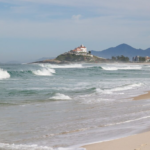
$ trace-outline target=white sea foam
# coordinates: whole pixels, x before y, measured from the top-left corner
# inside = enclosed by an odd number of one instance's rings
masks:
[[[10,74],[6,71],[2,69],[0,69],[0,80],[1,80],[5,79],[10,78]]]
[[[102,67],[102,69],[107,70],[118,70],[118,68],[116,67]]]
[[[136,83],[136,84],[127,85],[122,87],[119,87],[111,89],[111,91],[121,91],[137,88],[135,87],[140,87],[144,84],[140,83]]]
[[[24,145],[22,144],[18,145],[14,144],[10,144],[0,143],[0,149],[7,150],[53,150],[53,148],[45,146],[31,145]]]
[[[97,98],[93,98],[95,99],[89,98],[91,99],[87,99],[82,102],[84,104],[91,104],[104,103],[109,103],[109,104],[113,102],[115,100],[113,99],[109,99]]]
[[[72,99],[68,96],[63,94],[58,93],[54,96],[49,98],[50,99],[63,100],[68,100]]]
[[[103,89],[96,89],[97,92],[108,94],[112,94],[112,92],[123,91],[136,88],[139,87],[140,87],[144,84],[140,83],[136,83],[134,84],[128,85],[120,87],[118,87],[110,89],[106,89],[102,90]]]
[[[43,76],[52,76],[53,74],[54,72],[55,74],[55,70],[53,69],[48,68],[44,68],[40,70],[31,71],[36,75]]]
[[[46,67],[53,68],[83,68],[83,65],[81,64],[73,64],[65,65],[61,65],[47,64],[38,64],[42,67]]]
[[[111,126],[116,125],[123,124],[127,123],[141,120],[145,119],[150,118],[150,116],[144,116],[146,117],[136,118],[138,119],[129,120],[125,121],[112,124],[108,124],[104,126]]]
[[[101,65],[102,69],[107,70],[113,70],[111,71],[116,70],[138,70],[142,68],[141,66],[137,66],[133,65],[135,66],[102,66]]]
[[[35,144],[31,145],[27,145],[21,144],[20,145],[12,144],[0,143],[0,149],[3,150],[86,150],[83,148],[60,148],[62,147],[58,148],[54,148],[46,146],[42,146],[34,145]]]

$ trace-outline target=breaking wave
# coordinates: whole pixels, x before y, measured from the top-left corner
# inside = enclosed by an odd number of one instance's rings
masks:
[[[31,71],[36,75],[41,76],[52,76],[53,74],[54,72],[55,74],[55,70],[53,69],[48,68],[44,68],[40,70]]]
[[[6,71],[0,68],[0,80],[1,80],[5,79],[10,78],[10,74]]]
[[[65,65],[61,65],[47,64],[39,64],[39,66],[44,67],[55,68],[53,69],[58,68],[83,68],[83,65],[81,64],[73,64]]]
[[[49,99],[62,100],[68,100],[72,99],[68,96],[63,94],[62,94],[59,93],[55,94],[55,96],[49,98]]]
[[[111,94],[112,92],[123,91],[136,88],[139,87],[140,87],[144,84],[140,83],[135,83],[137,84],[125,85],[127,86],[118,87],[110,89],[103,89],[105,90],[100,89],[96,89],[97,92],[108,94]]]
[[[105,66],[101,66],[103,70],[111,70],[109,71],[117,70],[138,70],[142,68],[141,66],[107,66],[103,67]]]
[[[0,143],[0,149],[5,150],[86,150],[83,148],[53,148],[46,146],[42,146],[34,145],[35,144],[31,145],[17,144],[19,145],[14,144],[10,144]]]

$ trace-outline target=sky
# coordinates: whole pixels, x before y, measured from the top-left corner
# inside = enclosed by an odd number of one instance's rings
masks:
[[[150,47],[150,0],[0,0],[0,62],[14,61],[27,62],[32,61],[38,59],[42,57],[55,57],[60,54],[70,50],[82,44],[86,46],[88,50],[95,50],[100,51],[106,49],[110,47],[114,47],[120,44],[125,43],[135,48],[139,48],[146,49]]]

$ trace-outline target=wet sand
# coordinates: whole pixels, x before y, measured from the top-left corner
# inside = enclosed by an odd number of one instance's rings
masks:
[[[138,96],[133,98],[133,100],[145,100],[143,99],[147,100],[145,99],[150,99],[150,90],[148,93],[141,95]]]
[[[150,132],[144,132],[146,133],[142,133],[140,134],[134,135],[127,137],[115,140],[105,142],[83,146],[83,148],[86,148],[88,150],[150,150]]]

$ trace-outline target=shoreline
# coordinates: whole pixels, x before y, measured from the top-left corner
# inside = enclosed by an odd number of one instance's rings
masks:
[[[82,148],[85,148],[87,150],[150,150],[150,138],[149,140],[150,135],[150,131],[142,133],[134,135],[133,135],[126,137],[122,138],[109,141],[102,142],[98,143],[91,144],[83,146]]]
[[[148,131],[146,132],[137,134],[128,136],[126,137],[121,138],[108,141],[100,142],[89,144],[83,146],[81,147],[86,149],[84,150],[150,150],[150,131]],[[150,91],[145,92],[147,93],[134,97],[132,97],[132,100],[145,100],[150,99]]]
[[[150,91],[147,91],[147,93],[134,97],[133,96],[133,100],[145,100],[150,99]]]

